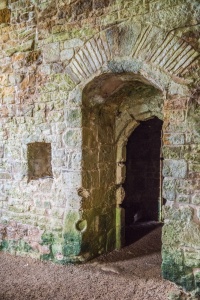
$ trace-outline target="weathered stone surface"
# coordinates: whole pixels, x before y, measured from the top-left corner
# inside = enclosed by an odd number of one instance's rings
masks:
[[[185,138],[184,134],[180,133],[181,134],[177,133],[179,134],[170,133],[172,134],[165,134],[164,137],[164,144],[167,145],[184,145],[185,139]]]
[[[184,160],[164,160],[163,165],[163,176],[166,177],[181,178],[185,178],[187,174],[187,162]]]
[[[61,61],[70,60],[72,58],[74,54],[74,50],[72,49],[67,49],[65,50],[64,50],[60,52]]]
[[[200,194],[196,194],[192,196],[192,203],[196,205],[200,205]]]
[[[55,62],[59,61],[60,55],[59,43],[57,42],[53,43],[51,43],[44,46],[43,52],[44,58],[46,62]]]
[[[166,220],[163,231],[163,276],[184,286],[188,290],[199,289],[198,259],[199,221],[200,157],[199,62],[199,1],[170,0],[144,1],[93,0],[89,1],[34,1],[34,6],[28,1],[8,1],[2,0],[0,4],[0,169],[0,248],[18,254],[28,253],[33,257],[52,260],[62,263],[83,261],[82,252],[87,259],[123,245],[124,211],[118,207],[124,196],[122,186],[126,176],[126,144],[130,135],[140,123],[156,116],[164,121],[163,128],[163,196],[172,207],[165,212]],[[51,145],[51,158],[43,163],[39,160],[39,169],[45,165],[44,176],[35,176],[35,163],[41,151],[34,151],[33,164],[28,161],[28,144],[41,143]],[[195,214],[190,207],[195,208]]]
[[[168,178],[164,178],[163,183],[163,197],[168,200],[173,201],[175,200],[175,195],[176,197],[175,190],[175,180],[173,179]]]

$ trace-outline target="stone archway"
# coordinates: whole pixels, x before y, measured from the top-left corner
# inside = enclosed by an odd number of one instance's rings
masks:
[[[125,178],[125,152],[124,148],[128,138],[133,130],[139,125],[141,121],[157,116],[162,119],[163,118],[162,111],[164,98],[162,92],[151,85],[147,84],[147,81],[143,82],[139,81],[138,78],[131,74],[107,74],[97,77],[86,86],[83,92],[83,168],[82,184],[83,186],[82,192],[83,200],[82,206],[83,210],[83,219],[86,219],[88,224],[87,230],[83,234],[83,250],[87,248],[89,242],[92,256],[100,254],[120,247],[124,244],[123,240],[124,238],[122,233],[124,225],[122,209],[120,205],[123,199],[123,190],[122,185]]]
[[[190,206],[190,191],[194,189],[196,198],[196,179],[192,181],[193,176],[199,176],[196,154],[199,141],[199,134],[197,117],[199,113],[193,106],[190,86],[189,86],[191,75],[199,62],[197,52],[189,45],[171,32],[167,32],[153,26],[148,25],[143,27],[137,26],[136,30],[132,36],[134,41],[129,48],[129,52],[124,53],[122,45],[114,39],[109,40],[109,29],[104,31],[88,40],[74,56],[66,68],[66,72],[76,86],[70,93],[76,103],[80,104],[82,128],[79,132],[82,139],[82,166],[79,174],[82,181],[78,193],[81,198],[78,214],[87,224],[84,230],[79,230],[81,237],[81,259],[85,260],[115,248],[120,248],[123,241],[121,234],[121,222],[123,218],[119,205],[123,196],[123,191],[119,178],[123,178],[125,171],[123,161],[125,144],[130,133],[138,126],[140,121],[156,116],[160,113],[152,108],[146,112],[146,105],[132,108],[131,112],[118,110],[113,97],[121,93],[126,83],[140,82],[145,86],[150,86],[161,93],[163,106],[162,113],[164,122],[163,127],[163,154],[164,158],[163,169],[163,195],[166,200],[166,208],[164,212],[165,223],[163,229],[162,267],[163,277],[185,286],[185,275],[191,280],[191,288],[198,279],[199,272],[196,276],[195,262],[190,263],[190,249],[192,254],[196,255],[196,237],[190,241],[190,234],[199,237],[199,212],[195,199]],[[107,170],[109,160],[109,177]],[[79,94],[83,94],[82,102]],[[116,114],[109,114],[110,110]],[[99,144],[99,137],[103,142]],[[190,148],[193,156],[189,154]],[[73,138],[78,138],[75,133]],[[74,95],[78,92],[78,96]]]

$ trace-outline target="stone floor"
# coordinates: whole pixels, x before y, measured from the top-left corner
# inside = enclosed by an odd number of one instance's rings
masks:
[[[33,300],[31,299],[58,300],[68,299],[87,300],[97,299],[108,300],[164,300],[187,299],[177,296],[181,293],[179,288],[172,283],[161,278],[161,254],[161,226],[150,226],[151,228],[143,230],[140,228],[132,230],[141,230],[145,234],[142,238],[137,237],[133,243],[128,245],[119,251],[116,250],[106,255],[100,257],[83,265],[67,265],[69,266],[56,265],[50,262],[43,262],[34,260],[29,258],[15,257],[2,252],[0,254],[0,300]]]

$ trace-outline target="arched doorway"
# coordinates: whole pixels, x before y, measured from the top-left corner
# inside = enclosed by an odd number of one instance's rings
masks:
[[[163,116],[162,114],[164,98],[162,92],[141,78],[135,78],[134,74],[126,73],[121,74],[104,74],[95,78],[84,88],[83,95],[82,120],[83,128],[82,133],[83,141],[82,148],[83,154],[82,189],[80,192],[82,199],[82,218],[87,221],[87,230],[83,232],[82,252],[86,252],[90,247],[90,255],[95,256],[112,250],[117,248],[121,248],[124,244],[124,238],[123,229],[125,226],[123,215],[125,210],[120,206],[123,202],[124,191],[123,186],[126,176],[126,147],[127,141],[132,132],[144,121],[152,118],[156,116],[161,120]]]
[[[128,244],[132,243],[146,233],[153,229],[161,218],[160,214],[161,198],[161,150],[162,124],[163,122],[156,117],[155,117],[145,121],[142,121],[138,127],[133,131],[128,140],[126,148],[126,177],[123,186],[125,192],[125,196],[121,206],[125,211],[125,243]]]

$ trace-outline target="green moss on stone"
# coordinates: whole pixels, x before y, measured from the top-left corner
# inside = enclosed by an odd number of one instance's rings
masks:
[[[79,255],[81,251],[81,247],[79,241],[78,243],[76,242],[72,242],[74,243],[69,243],[64,245],[63,248],[63,252],[64,256],[68,256],[72,255],[74,256]]]
[[[54,260],[54,257],[51,249],[51,245],[50,248],[50,253],[48,254],[44,254],[40,256],[41,261],[42,260],[46,260],[47,261],[52,260],[50,261]]]
[[[7,240],[3,240],[1,243],[0,248],[0,250],[7,250],[9,246],[9,244]]]
[[[42,243],[40,244],[44,245],[48,245],[51,244],[51,246],[54,242],[54,237],[52,233],[48,233],[46,232],[42,235],[41,240],[42,238]]]
[[[187,291],[191,291],[195,288],[194,281],[194,277],[192,273],[192,269],[190,268],[185,267],[182,258],[178,257],[181,255],[180,252],[175,250],[174,252],[169,252],[163,251],[162,276],[166,279],[174,282],[179,285],[183,286]]]
[[[22,240],[17,241],[13,240],[3,240],[1,243],[0,247],[0,251],[3,250],[3,251],[7,251],[11,253],[15,252],[22,253],[27,253],[33,251],[32,247],[29,244]]]

